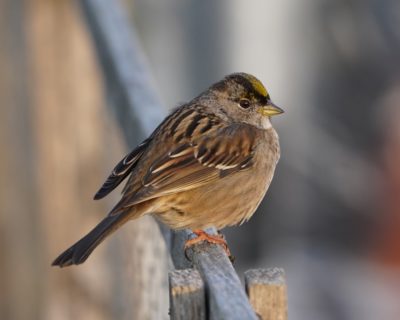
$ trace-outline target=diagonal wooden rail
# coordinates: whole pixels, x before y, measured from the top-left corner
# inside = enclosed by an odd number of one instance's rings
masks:
[[[116,117],[128,143],[132,148],[138,143],[136,135],[138,131],[145,135],[149,135],[155,127],[166,116],[166,111],[154,89],[145,58],[134,30],[119,0],[82,0],[80,4],[95,44],[107,87],[107,92],[112,102],[109,105]],[[191,234],[190,229],[173,233],[164,226],[160,225],[161,230],[171,254],[172,260],[176,269],[184,269],[194,267],[170,276],[172,286],[176,285],[170,293],[178,298],[190,291],[192,297],[205,294],[207,302],[203,299],[188,303],[182,311],[183,317],[179,316],[178,311],[174,311],[173,304],[175,300],[171,297],[171,314],[174,319],[214,319],[247,320],[258,319],[250,304],[239,278],[225,252],[221,247],[206,243],[196,245],[188,254],[190,261],[185,257],[183,247],[185,242]],[[186,288],[183,284],[187,279],[195,281]],[[210,229],[208,233],[216,233],[216,229]],[[187,312],[193,312],[191,317]]]

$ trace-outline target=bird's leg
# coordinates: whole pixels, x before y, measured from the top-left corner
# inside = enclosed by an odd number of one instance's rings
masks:
[[[226,241],[220,231],[218,235],[211,235],[205,232],[204,230],[199,229],[197,230],[192,230],[192,231],[197,237],[187,240],[184,247],[185,251],[190,247],[201,242],[206,241],[213,244],[222,245],[227,255],[231,258],[231,254]]]

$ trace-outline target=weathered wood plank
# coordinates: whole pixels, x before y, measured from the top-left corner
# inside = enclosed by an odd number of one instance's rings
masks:
[[[256,315],[251,306],[238,276],[235,271],[231,262],[221,246],[207,243],[200,243],[193,246],[187,250],[187,256],[192,262],[194,266],[199,272],[205,283],[206,288],[206,292],[209,310],[209,316],[211,320],[223,319],[236,320],[240,320],[244,319],[248,320],[257,319]],[[207,232],[211,234],[217,234],[212,230],[208,229]]]
[[[153,85],[143,53],[134,33],[131,28],[127,14],[120,0],[84,0],[76,2],[80,5],[86,23],[95,45],[100,68],[103,72],[106,88],[106,93],[109,101],[107,105],[115,116],[129,148],[133,148],[152,132],[155,127],[166,116],[166,111],[159,100]],[[128,244],[125,250],[132,252],[127,259],[129,265],[114,265],[114,270],[129,268],[131,272],[124,277],[115,277],[112,283],[118,292],[115,296],[121,304],[129,299],[137,319],[168,319],[168,282],[166,270],[170,260],[165,251],[165,243],[170,247],[170,232],[166,227],[159,225],[166,243],[161,239],[154,229],[154,222],[147,217],[129,226],[132,230],[140,224],[139,232],[123,238],[133,237],[135,241]],[[128,281],[134,289],[124,290],[124,285],[118,285],[119,281]],[[133,254],[140,254],[140,259],[130,259]],[[121,318],[123,313],[122,308],[117,308],[119,313],[117,318]],[[136,295],[129,295],[132,290]]]
[[[83,0],[81,3],[95,42],[107,84],[115,99],[123,103],[114,106],[114,110],[121,124],[125,134],[134,142],[137,138],[137,129],[146,134],[150,134],[158,123],[162,121],[166,114],[166,109],[161,102],[155,89],[143,51],[130,23],[121,1],[115,0]]]
[[[184,245],[192,233],[188,230],[184,230],[182,231],[176,232],[172,232],[171,239],[171,250],[170,252],[172,260],[176,269],[183,269],[190,268],[192,267],[192,263],[188,260],[184,253]]]
[[[267,269],[253,269],[245,272],[245,286],[251,303],[258,316],[263,320],[287,320],[288,316],[287,309],[287,291],[284,270],[280,268],[269,268]]]
[[[158,123],[162,121],[168,112],[161,102],[154,87],[143,51],[120,1],[116,0],[84,0],[80,3],[95,44],[107,87],[107,93],[111,101],[109,105],[117,119],[128,144],[133,148],[152,132]],[[170,250],[171,235],[167,227],[159,224],[162,233],[168,247]]]
[[[195,269],[188,269],[171,271],[169,274],[170,302],[170,315],[172,320],[184,320],[188,319],[195,320],[206,320],[206,306],[204,284],[199,272]]]

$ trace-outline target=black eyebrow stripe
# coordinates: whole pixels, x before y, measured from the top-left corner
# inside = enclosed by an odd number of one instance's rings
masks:
[[[236,74],[231,78],[233,79],[238,83],[243,86],[246,90],[246,91],[250,93],[258,99],[260,100],[269,99],[269,94],[266,96],[263,95],[258,92],[253,85],[250,80],[247,79],[239,75],[236,75]]]
[[[236,80],[238,82],[245,88],[247,92],[251,92],[253,94],[258,94],[254,88],[250,81],[242,77],[237,77]]]

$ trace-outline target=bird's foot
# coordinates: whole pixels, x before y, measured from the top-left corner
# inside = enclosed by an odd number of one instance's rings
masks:
[[[198,229],[200,230],[195,230],[191,231],[197,236],[195,238],[187,240],[184,247],[185,252],[185,254],[187,249],[194,245],[204,241],[214,244],[221,245],[232,262],[234,258],[231,254],[226,241],[223,235],[220,233],[217,235],[211,235],[202,230]]]

